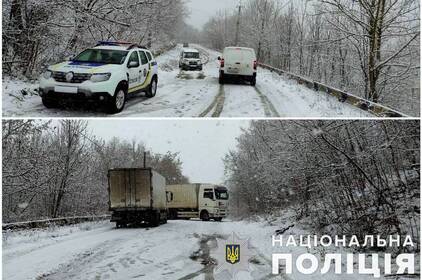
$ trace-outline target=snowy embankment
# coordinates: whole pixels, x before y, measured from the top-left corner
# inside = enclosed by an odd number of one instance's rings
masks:
[[[159,83],[157,97],[148,100],[142,93],[130,98],[124,111],[115,117],[273,117],[371,117],[372,115],[349,104],[341,103],[332,96],[311,90],[293,81],[264,69],[259,69],[256,89],[243,82],[228,83],[222,86],[218,85],[218,59],[219,53],[200,46],[196,46],[200,51],[205,64],[202,72],[192,72],[180,71],[178,67],[178,59],[182,47],[179,45],[171,50],[157,57],[159,68]],[[36,91],[37,85],[36,81],[28,82],[3,77],[3,116],[8,117],[91,117],[95,116],[108,117],[102,111],[94,107],[82,108],[73,105],[71,108],[45,109]]]
[[[203,246],[212,247],[214,243],[208,240],[229,236],[234,232],[243,239],[250,238],[250,242],[254,249],[255,256],[250,263],[251,272],[241,272],[236,279],[279,279],[280,276],[271,275],[271,253],[291,253],[295,256],[309,252],[318,256],[331,252],[329,248],[316,248],[310,251],[305,248],[288,248],[272,247],[271,238],[275,231],[291,224],[288,219],[275,221],[241,222],[224,221],[220,223],[195,220],[187,221],[171,221],[157,228],[135,228],[117,229],[109,222],[94,222],[43,230],[30,230],[3,233],[3,279],[130,279],[134,278],[145,279],[203,279],[213,272],[205,267],[209,264],[196,257],[204,253]],[[374,279],[370,276],[358,275],[336,275],[331,271],[327,274],[302,275],[297,273],[287,276],[283,275],[284,279],[296,280],[343,279],[351,280]],[[297,226],[293,226],[283,234],[291,235],[310,234]]]

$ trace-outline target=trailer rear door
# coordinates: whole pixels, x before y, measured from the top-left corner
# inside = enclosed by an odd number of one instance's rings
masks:
[[[133,206],[138,207],[151,207],[152,198],[151,197],[151,170],[147,169],[138,169],[134,170],[133,177],[134,178],[133,185],[135,188],[132,203]]]
[[[147,169],[126,169],[122,170],[111,170],[109,173],[110,202],[110,209],[121,208],[143,208],[151,206],[151,170]]]

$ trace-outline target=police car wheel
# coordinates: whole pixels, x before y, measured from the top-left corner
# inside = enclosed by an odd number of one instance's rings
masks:
[[[58,105],[57,101],[47,98],[42,98],[42,102],[45,107],[49,109],[54,108],[56,108]]]
[[[155,96],[157,91],[158,82],[156,77],[154,77],[151,82],[150,86],[148,88],[146,93],[146,97],[151,98]]]
[[[120,112],[124,109],[126,101],[126,91],[123,87],[119,86],[116,90],[115,95],[111,98],[110,99],[109,104],[108,113],[113,114],[119,113]]]

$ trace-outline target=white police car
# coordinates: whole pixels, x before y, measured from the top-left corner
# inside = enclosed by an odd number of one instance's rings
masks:
[[[61,102],[65,100],[73,100],[86,102],[91,101],[105,102],[107,106],[107,111],[112,114],[121,112],[124,108],[128,95],[139,92],[145,92],[147,97],[151,98],[156,95],[158,80],[158,65],[151,52],[148,50],[135,44],[123,42],[99,42],[97,46],[93,48],[85,50],[77,56],[69,61],[50,66],[46,72],[41,76],[39,90],[44,106],[48,108],[54,108]]]

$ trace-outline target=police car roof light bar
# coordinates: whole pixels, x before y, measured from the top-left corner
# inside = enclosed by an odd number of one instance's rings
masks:
[[[127,45],[131,45],[134,43],[129,42],[117,41],[99,41],[97,45],[98,46],[114,46]]]
[[[138,44],[133,43],[129,42],[117,41],[99,41],[97,45],[95,46],[117,46],[128,45],[127,50],[132,50],[130,49],[136,48],[147,49],[147,48]]]

